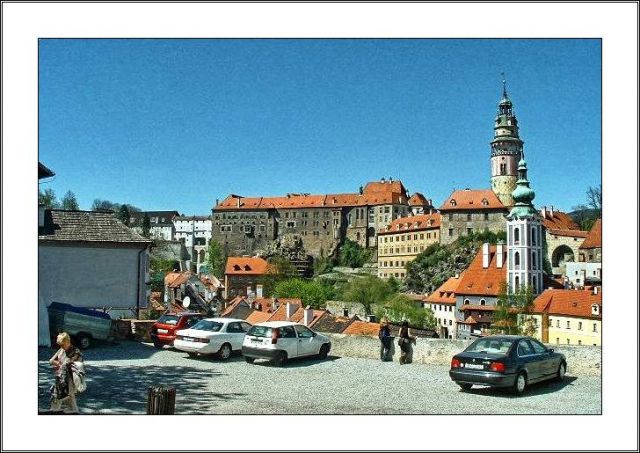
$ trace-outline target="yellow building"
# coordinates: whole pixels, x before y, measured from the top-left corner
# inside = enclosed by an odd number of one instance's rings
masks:
[[[378,236],[378,277],[383,278],[404,278],[406,274],[406,265],[412,261],[431,244],[439,242],[440,226],[440,214],[434,214],[420,215],[398,218],[383,230],[379,231]]]
[[[565,345],[588,345],[601,346],[602,296],[600,286],[587,290],[557,289],[549,289],[540,294],[535,300],[532,318],[536,327],[535,337],[545,343]]]

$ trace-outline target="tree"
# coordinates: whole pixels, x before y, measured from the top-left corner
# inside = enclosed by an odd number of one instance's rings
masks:
[[[271,297],[274,293],[276,285],[281,281],[293,278],[298,276],[297,270],[289,260],[280,256],[274,256],[269,259],[266,275],[265,275],[258,280],[263,286],[263,292],[266,297]]]
[[[416,301],[403,294],[396,294],[376,310],[376,314],[380,319],[385,318],[394,323],[398,324],[405,320],[409,322],[410,326],[415,328],[435,330],[437,323],[434,315],[431,309],[422,308]]]
[[[380,278],[373,276],[365,276],[367,277],[353,279],[348,285],[344,292],[343,298],[349,302],[361,303],[364,309],[367,314],[372,314],[374,305],[382,303],[392,295],[392,291],[388,284]]]
[[[126,204],[122,204],[124,205],[121,205],[118,211],[117,217],[121,222],[127,226],[131,225],[130,224],[131,216],[128,208]]]
[[[116,211],[120,208],[119,204],[111,202],[112,201],[98,199],[94,199],[91,210],[94,211]]]
[[[505,334],[520,334],[531,335],[536,332],[531,316],[521,316],[531,314],[534,305],[535,295],[531,286],[522,286],[513,292],[507,283],[503,282],[500,289],[498,296],[497,308],[494,312],[492,328],[495,332]]]
[[[601,185],[596,186],[590,186],[587,191],[587,198],[589,207],[594,210],[597,217],[601,217],[602,198],[602,194]]]
[[[341,266],[347,266],[353,268],[358,268],[363,266],[371,257],[371,252],[362,248],[358,243],[346,238],[339,252],[339,262]]]
[[[227,259],[226,253],[220,243],[214,240],[210,240],[209,245],[207,251],[206,263],[210,271],[215,276],[220,279],[224,278],[225,267]]]
[[[60,204],[57,200],[55,194],[53,190],[49,188],[43,192],[39,190],[39,202],[38,200],[39,205],[43,205],[47,209],[56,209],[60,208]]]
[[[330,286],[317,281],[307,281],[297,278],[284,280],[277,283],[275,287],[274,294],[281,298],[300,298],[304,306],[309,306],[313,308],[320,308],[325,306],[327,300],[330,300],[334,295],[334,291]]]
[[[62,209],[67,210],[79,210],[79,206],[75,195],[71,190],[67,191],[62,200]]]
[[[150,220],[149,216],[145,213],[142,220],[142,236],[149,238],[150,236],[150,231],[151,227]]]

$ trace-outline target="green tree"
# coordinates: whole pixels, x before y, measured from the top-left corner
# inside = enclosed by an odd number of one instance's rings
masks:
[[[340,248],[339,255],[339,264],[342,266],[347,266],[353,268],[357,268],[361,267],[371,259],[371,251],[362,248],[358,243],[347,238]]]
[[[367,314],[374,314],[373,309],[374,305],[382,303],[392,295],[392,291],[388,284],[380,278],[373,276],[368,276],[360,278],[355,278],[349,283],[344,292],[343,297],[346,301],[351,302],[360,303]]]
[[[428,329],[435,330],[437,323],[433,312],[429,309],[422,308],[419,303],[403,294],[397,294],[391,298],[376,310],[376,316],[381,319],[386,318],[390,321],[396,324],[406,320],[413,327],[423,329]]]
[[[596,218],[601,218],[602,200],[602,189],[601,184],[597,186],[590,186],[587,191],[587,199],[589,207],[594,210]]]
[[[121,222],[127,226],[131,225],[130,224],[131,216],[127,204],[122,204],[124,205],[121,205],[118,211],[117,217]]]
[[[146,212],[143,217],[142,224],[142,235],[147,238],[151,237],[150,236],[150,230],[151,228],[150,219]]]
[[[393,276],[391,276],[387,281],[387,283],[391,291],[391,292],[396,293],[400,290],[400,286],[401,286],[400,282]]]
[[[94,199],[91,209],[93,211],[118,211],[120,205],[107,200]]]
[[[210,271],[215,276],[220,279],[224,278],[225,267],[227,259],[225,251],[218,241],[211,240],[208,247],[207,251],[206,264]]]
[[[531,335],[536,331],[530,316],[523,316],[531,313],[534,305],[535,295],[531,286],[522,286],[515,291],[510,288],[509,285],[503,282],[498,295],[497,307],[494,312],[492,328],[496,333],[509,334],[520,334]]]
[[[286,298],[299,298],[305,307],[309,306],[313,308],[321,308],[326,305],[326,301],[331,299],[335,293],[330,286],[317,281],[307,281],[297,278],[280,281],[276,284],[274,292],[277,297]]]
[[[67,210],[79,210],[79,206],[75,195],[71,190],[67,191],[62,200],[62,209]]]
[[[61,204],[57,201],[55,193],[52,189],[48,188],[43,192],[39,190],[39,205],[43,205],[47,209],[59,209]]]
[[[281,256],[274,256],[269,259],[267,269],[266,275],[262,276],[259,281],[263,286],[263,292],[266,297],[271,297],[276,294],[274,292],[277,284],[282,281],[294,278],[298,276],[297,270],[289,260]]]
[[[314,259],[313,263],[313,267],[314,277],[331,271],[333,266],[333,260],[329,257],[325,257],[323,247],[320,250],[319,258]]]

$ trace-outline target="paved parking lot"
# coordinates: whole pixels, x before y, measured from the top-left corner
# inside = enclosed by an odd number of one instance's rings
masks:
[[[565,383],[546,383],[533,385],[525,396],[517,397],[489,388],[476,388],[465,394],[447,376],[448,367],[417,364],[402,366],[395,362],[380,362],[375,360],[330,356],[325,362],[314,359],[290,362],[285,368],[276,368],[263,361],[250,366],[239,355],[224,363],[212,358],[190,358],[186,353],[168,349],[158,351],[148,344],[125,342],[118,345],[104,345],[85,351],[88,388],[79,398],[81,413],[122,414],[143,414],[146,410],[147,388],[153,385],[171,385],[177,388],[176,413],[181,414],[425,414],[601,414],[601,381],[599,376],[567,376]],[[40,349],[39,354],[39,408],[48,409],[48,387],[51,381],[51,373],[47,360],[54,352],[49,349]]]

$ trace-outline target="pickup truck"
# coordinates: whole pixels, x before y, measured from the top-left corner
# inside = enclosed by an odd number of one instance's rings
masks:
[[[106,313],[91,309],[79,307],[64,303],[52,302],[48,308],[50,332],[53,340],[52,344],[55,348],[55,338],[59,332],[66,332],[72,337],[73,343],[82,349],[90,347],[94,340],[113,340],[115,337],[115,325],[110,316]]]

